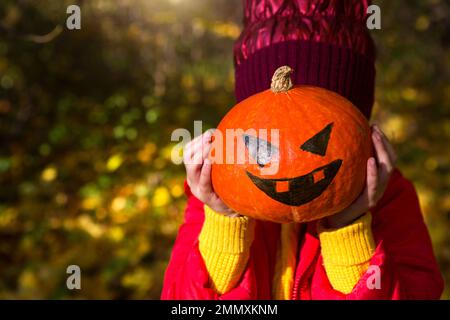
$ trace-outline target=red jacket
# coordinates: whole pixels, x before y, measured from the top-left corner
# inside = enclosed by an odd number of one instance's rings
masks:
[[[334,290],[330,284],[323,266],[320,250],[320,243],[316,235],[314,222],[306,224],[300,240],[300,247],[292,299],[308,300],[321,299],[439,299],[443,289],[443,281],[434,256],[431,242],[420,209],[417,196],[412,184],[402,176],[399,171],[394,171],[385,194],[377,206],[372,212],[372,230],[377,247],[370,264],[379,267],[381,278],[381,289],[369,289],[366,283],[372,273],[368,271],[360,280],[351,293],[346,295]],[[271,291],[280,226],[276,223],[257,221],[254,241],[252,245],[248,265],[237,286],[226,294],[218,295],[208,287],[208,274],[198,248],[198,237],[204,219],[203,204],[190,193],[186,186],[188,201],[184,222],[179,231],[165,276],[161,299],[271,299]]]

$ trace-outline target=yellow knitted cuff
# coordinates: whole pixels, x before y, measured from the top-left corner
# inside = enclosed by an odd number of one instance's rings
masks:
[[[329,280],[334,289],[345,294],[350,293],[361,277],[367,270],[375,248],[375,244],[371,229],[371,214],[367,213],[350,225],[339,229],[326,229],[320,222],[318,226],[318,231],[321,244],[321,250],[325,269]]]
[[[254,236],[254,220],[246,217],[228,217],[221,214],[217,213],[205,205],[205,219],[203,227],[199,237],[199,249],[204,261],[209,274],[212,288],[220,294],[227,292],[235,286],[246,266],[248,260],[250,247]]]

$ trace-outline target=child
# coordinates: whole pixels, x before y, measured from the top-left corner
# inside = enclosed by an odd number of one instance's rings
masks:
[[[185,162],[187,174],[186,192],[188,200],[184,223],[180,229],[165,276],[162,299],[422,299],[439,299],[443,289],[443,282],[433,254],[431,242],[419,208],[418,200],[413,185],[394,168],[395,156],[393,149],[380,129],[374,126],[371,134],[376,155],[367,162],[367,183],[364,191],[350,207],[331,217],[305,224],[279,224],[253,220],[231,211],[213,191],[210,178],[211,164],[207,158],[211,143],[211,131],[197,138],[185,148]],[[369,1],[353,0],[245,0],[244,29],[235,47],[236,83],[236,96],[238,101],[268,88],[271,76],[278,66],[288,65],[294,69],[294,83],[315,85],[335,91],[351,101],[369,119],[374,98],[374,46],[365,26],[366,9]],[[204,159],[200,164],[193,164],[192,158]]]

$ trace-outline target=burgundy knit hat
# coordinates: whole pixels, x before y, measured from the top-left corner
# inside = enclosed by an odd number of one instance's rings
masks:
[[[370,118],[374,97],[375,65],[375,48],[366,26],[366,10],[371,0],[245,0],[244,29],[234,47],[235,69],[235,89],[236,99],[240,101],[258,92],[268,89],[274,72],[279,66],[287,65],[294,69],[293,80],[295,84],[307,84],[321,87],[334,91],[350,100],[366,117]]]

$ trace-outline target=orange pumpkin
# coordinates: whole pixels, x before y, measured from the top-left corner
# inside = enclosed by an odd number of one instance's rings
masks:
[[[349,206],[361,192],[365,184],[367,159],[372,155],[371,132],[370,127],[366,119],[358,109],[342,96],[328,90],[311,86],[293,86],[290,77],[292,70],[285,65],[275,72],[270,89],[252,96],[234,106],[219,124],[214,139],[213,149],[211,157],[213,161],[212,180],[214,190],[227,205],[238,213],[258,219],[283,223],[288,222],[306,222],[334,214]],[[225,161],[230,154],[236,154],[233,162]],[[219,153],[223,154],[223,161],[216,161]],[[240,162],[236,159],[245,154],[244,160]],[[262,129],[266,129],[268,134],[261,135]]]

